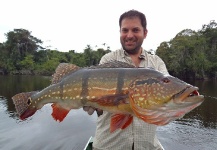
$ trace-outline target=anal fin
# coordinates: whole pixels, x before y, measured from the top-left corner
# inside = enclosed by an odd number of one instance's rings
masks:
[[[68,110],[60,106],[59,104],[55,103],[51,105],[53,110],[52,114],[51,114],[55,120],[60,122],[63,121],[66,116],[69,112],[71,110]]]

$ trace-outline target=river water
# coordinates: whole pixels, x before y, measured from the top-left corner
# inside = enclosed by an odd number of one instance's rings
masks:
[[[97,116],[95,114],[91,116],[87,115],[82,109],[78,110],[71,110],[65,119],[60,123],[55,121],[50,114],[52,113],[50,104],[45,105],[43,108],[36,112],[36,114],[24,121],[19,120],[16,114],[14,106],[12,102],[11,97],[17,93],[38,90],[42,89],[50,84],[50,78],[42,76],[0,76],[0,150],[68,150],[82,150],[90,137],[90,136],[94,136]],[[166,150],[217,150],[217,81],[186,81],[189,83],[198,86],[201,94],[205,96],[205,101],[197,108],[186,115],[181,119],[172,122],[165,126],[158,127],[157,134],[160,141],[165,149]]]

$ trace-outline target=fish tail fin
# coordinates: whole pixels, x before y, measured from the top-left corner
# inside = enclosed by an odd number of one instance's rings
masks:
[[[21,117],[27,109],[28,109],[31,102],[29,102],[29,97],[30,97],[39,91],[34,91],[32,92],[20,93],[13,96],[12,99],[15,106],[15,108],[17,112],[21,119],[25,119],[26,118]],[[35,109],[34,113],[36,111]],[[32,112],[34,115],[33,111]]]
[[[60,122],[64,120],[65,116],[66,117],[70,110],[66,109],[62,107],[57,103],[55,103],[51,105],[53,110],[52,114],[51,114],[55,120]]]

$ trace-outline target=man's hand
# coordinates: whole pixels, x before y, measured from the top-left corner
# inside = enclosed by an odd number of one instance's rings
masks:
[[[98,117],[103,114],[103,110],[89,106],[84,106],[83,109],[85,111],[90,115],[92,115],[94,112],[95,110],[97,113]]]

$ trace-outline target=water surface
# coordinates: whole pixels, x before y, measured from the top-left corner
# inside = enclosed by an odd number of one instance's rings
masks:
[[[90,136],[93,136],[95,131],[97,115],[88,116],[82,109],[78,110],[71,110],[65,119],[60,123],[55,121],[50,114],[52,113],[50,104],[45,105],[44,107],[33,116],[24,121],[19,120],[15,112],[15,108],[10,97],[18,93],[38,90],[42,89],[50,84],[50,78],[42,76],[0,76],[0,149],[3,150],[28,150],[26,149],[37,150],[79,150],[83,149]],[[192,111],[181,119],[174,121],[167,125],[158,128],[157,133],[160,141],[166,150],[215,150],[217,146],[217,91],[217,82],[211,81],[187,81],[190,83],[199,87],[201,94],[205,95],[205,102],[200,106]]]

